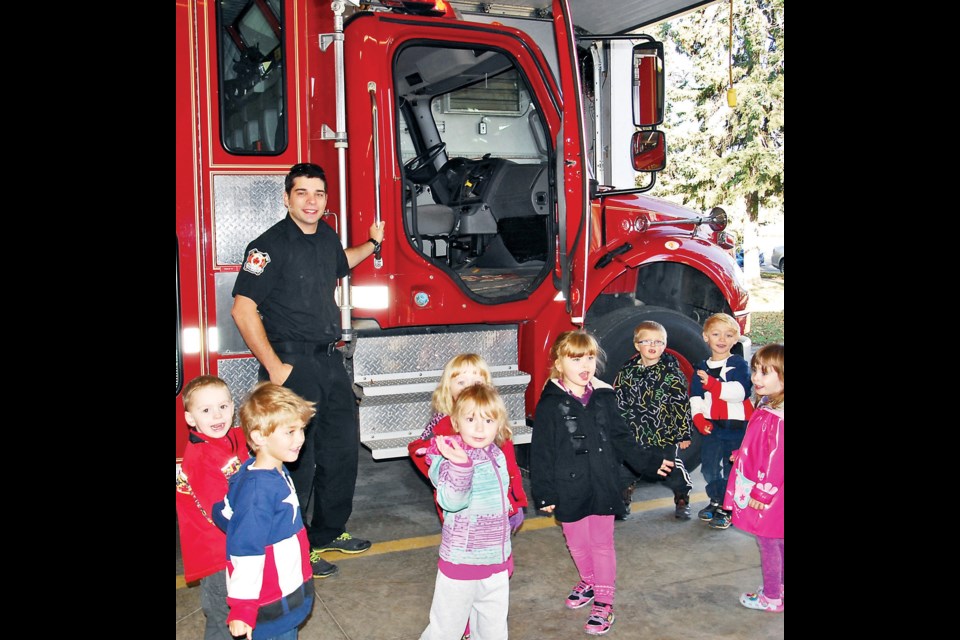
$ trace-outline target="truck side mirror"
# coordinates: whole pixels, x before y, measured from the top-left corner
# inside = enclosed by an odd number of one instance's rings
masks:
[[[633,47],[633,115],[634,125],[640,127],[660,125],[664,120],[665,89],[664,52],[662,42],[642,42]]]
[[[636,131],[632,136],[631,147],[632,161],[634,170],[640,172],[654,172],[662,170],[665,166],[666,160],[666,144],[664,131]]]

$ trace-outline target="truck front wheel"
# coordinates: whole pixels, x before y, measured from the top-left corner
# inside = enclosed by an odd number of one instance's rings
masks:
[[[688,388],[694,371],[693,365],[711,354],[702,337],[702,328],[696,322],[680,313],[663,307],[647,306],[619,308],[597,317],[589,318],[585,327],[593,333],[606,355],[604,369],[597,376],[611,385],[621,366],[636,353],[633,344],[633,330],[641,321],[652,320],[664,325],[667,332],[667,350],[677,358],[687,379]],[[700,463],[701,435],[693,428],[691,445],[680,453],[687,471],[692,472]]]

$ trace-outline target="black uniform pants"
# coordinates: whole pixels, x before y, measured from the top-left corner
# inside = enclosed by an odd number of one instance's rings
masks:
[[[336,350],[329,351],[318,350],[315,354],[283,353],[279,348],[278,355],[282,361],[293,366],[293,370],[283,385],[307,400],[316,402],[316,415],[306,429],[305,442],[297,461],[286,465],[291,474],[305,520],[309,499],[313,498],[312,517],[307,525],[308,535],[312,547],[324,546],[345,531],[346,524],[351,514],[358,469],[359,443],[359,427],[356,401],[351,382],[344,367],[342,354]],[[261,366],[259,370],[260,380],[269,379],[266,370]]]

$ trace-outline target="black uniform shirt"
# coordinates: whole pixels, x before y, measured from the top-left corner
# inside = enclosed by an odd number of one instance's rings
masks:
[[[321,221],[315,234],[304,234],[288,214],[285,218],[276,223],[247,246],[243,266],[239,273],[232,292],[232,296],[243,295],[257,303],[268,338],[271,342],[290,341],[303,341],[325,343],[337,341],[341,338],[340,312],[334,297],[337,280],[349,273],[349,264],[337,234],[326,224]]]

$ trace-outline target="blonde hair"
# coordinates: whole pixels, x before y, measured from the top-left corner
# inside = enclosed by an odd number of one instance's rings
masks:
[[[507,413],[504,401],[495,387],[490,384],[479,384],[464,389],[454,403],[451,414],[451,422],[455,432],[460,433],[458,424],[459,420],[469,414],[475,412],[482,417],[492,419],[498,423],[498,432],[494,442],[500,447],[504,441],[512,439],[512,430],[508,424]]]
[[[605,355],[594,336],[584,330],[571,330],[560,334],[550,349],[551,367],[551,378],[562,379],[562,372],[559,365],[562,357],[579,357],[585,355],[593,355],[597,357],[597,373],[601,372]]]
[[[248,443],[253,451],[259,450],[250,437],[251,432],[259,431],[263,437],[269,437],[275,429],[297,423],[307,425],[316,413],[315,403],[304,399],[287,388],[264,381],[255,387],[240,408],[240,420]]]
[[[431,407],[435,413],[451,415],[454,402],[452,388],[453,381],[468,368],[476,368],[480,373],[484,383],[491,384],[492,380],[488,365],[482,357],[473,353],[458,354],[446,363],[437,387],[432,394]]]
[[[703,332],[706,333],[714,324],[724,324],[735,330],[738,336],[740,335],[740,326],[734,318],[728,314],[724,313],[716,313],[708,317],[703,326]]]
[[[634,335],[634,341],[638,341],[640,332],[648,331],[651,332],[655,331],[663,335],[665,342],[667,339],[667,332],[664,326],[656,321],[648,320],[649,321],[644,321],[635,327],[633,337]]]
[[[784,384],[784,345],[775,343],[766,345],[755,352],[751,359],[751,370],[754,371],[758,370],[764,374],[768,374],[770,370],[776,372],[782,387]],[[766,396],[767,400],[766,406],[773,408],[782,408],[784,403],[784,393],[782,388],[778,393]]]
[[[226,391],[232,403],[232,395],[228,385],[223,380],[218,377],[210,375],[201,375],[190,381],[183,389],[182,396],[185,411],[190,412],[193,397],[197,391],[209,387],[214,387],[221,388]]]

